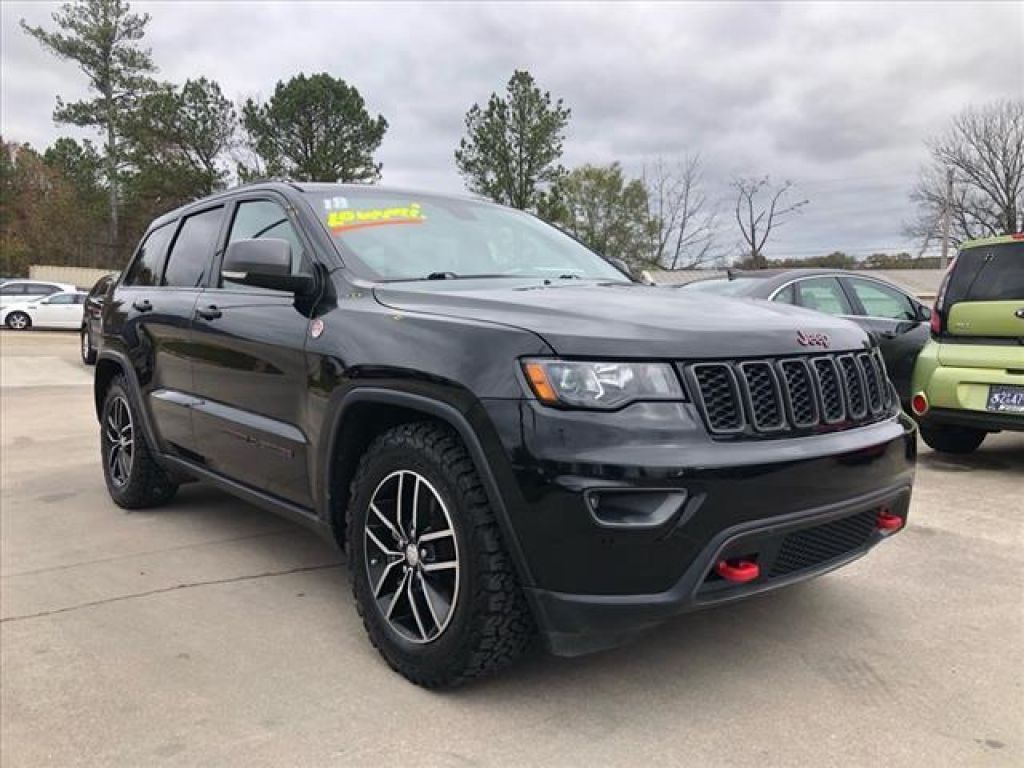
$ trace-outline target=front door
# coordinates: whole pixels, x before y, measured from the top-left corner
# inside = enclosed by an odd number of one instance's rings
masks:
[[[71,293],[58,293],[38,301],[35,312],[36,324],[41,327],[60,328],[77,328],[81,326],[82,313],[81,294]]]
[[[917,356],[930,334],[929,324],[924,321],[919,305],[899,290],[875,280],[853,277],[841,278],[859,305],[860,315],[855,319],[877,338],[889,376],[896,388],[902,403],[908,408],[911,395],[911,379]]]
[[[194,318],[195,390],[201,401],[192,408],[197,448],[209,469],[302,506],[312,507],[308,467],[309,447],[304,427],[307,379],[304,347],[310,320],[297,306],[293,294],[235,284],[219,275],[219,260],[211,284],[199,297]],[[282,202],[265,196],[239,200],[234,209],[227,242],[265,237],[287,240],[293,250],[293,272],[312,272],[308,248]]]

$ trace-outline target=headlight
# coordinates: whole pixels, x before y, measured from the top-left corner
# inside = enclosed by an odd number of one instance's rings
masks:
[[[546,405],[561,405],[570,407],[611,410],[635,401],[669,400],[684,401],[685,395],[672,365],[661,363],[606,362],[586,362],[533,359],[523,361],[523,370],[534,394]]]

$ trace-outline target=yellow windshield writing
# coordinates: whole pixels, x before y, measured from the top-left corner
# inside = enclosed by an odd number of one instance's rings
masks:
[[[419,224],[426,220],[418,203],[413,203],[407,206],[401,207],[366,209],[348,209],[329,211],[327,219],[328,225],[334,232],[374,226],[397,224]]]

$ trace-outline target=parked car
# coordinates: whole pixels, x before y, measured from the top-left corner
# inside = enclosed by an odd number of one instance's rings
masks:
[[[7,306],[0,314],[0,323],[13,330],[26,330],[30,328],[78,328],[82,325],[83,307],[86,294],[78,291],[56,293],[46,297]]]
[[[854,321],[877,339],[890,377],[896,387],[904,410],[910,413],[911,381],[916,358],[929,336],[930,309],[905,290],[876,276],[854,271],[826,269],[769,269],[748,271],[731,271],[728,278],[717,278],[693,282],[680,287],[688,291],[699,291],[726,296],[763,299],[800,306]]]
[[[59,292],[72,292],[77,289],[74,285],[44,281],[21,279],[11,279],[0,283],[0,311],[12,304],[35,300]]]
[[[95,363],[96,355],[96,340],[100,338],[102,307],[108,291],[114,280],[118,277],[118,273],[111,273],[100,278],[93,286],[86,296],[80,333],[80,346],[81,356],[84,364],[91,365]]]
[[[922,439],[935,450],[963,454],[977,449],[989,433],[1004,430],[1024,431],[1024,233],[964,243],[944,279],[931,318],[932,337],[919,356],[914,373],[912,408],[920,424]]]
[[[610,646],[679,613],[744,597],[825,573],[866,553],[906,523],[917,444],[913,422],[901,413],[874,341],[854,323],[790,306],[678,295],[638,283],[576,241],[528,214],[479,201],[353,185],[268,182],[224,192],[164,215],[153,223],[105,302],[94,384],[104,478],[113,502],[128,509],[163,504],[188,479],[201,479],[307,525],[346,548],[355,599],[371,641],[393,668],[420,686],[447,686],[500,669],[518,656],[538,630],[553,652],[572,655]]]

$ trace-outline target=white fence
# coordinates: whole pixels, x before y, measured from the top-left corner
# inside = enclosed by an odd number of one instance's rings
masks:
[[[111,270],[81,267],[38,265],[31,265],[29,271],[29,278],[71,284],[82,290],[88,290],[102,277],[111,273]]]

